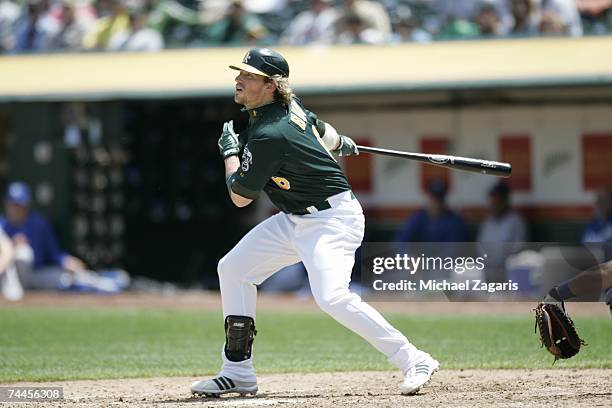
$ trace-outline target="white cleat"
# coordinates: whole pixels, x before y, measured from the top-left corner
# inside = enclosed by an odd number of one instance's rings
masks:
[[[400,386],[401,393],[405,395],[413,395],[419,392],[422,387],[430,380],[432,375],[439,370],[439,362],[428,355],[427,355],[426,359],[420,363],[417,364],[408,370],[404,377],[404,381]]]
[[[238,393],[242,396],[249,394],[254,395],[258,392],[257,382],[246,382],[234,380],[224,376],[220,376],[208,380],[196,381],[191,386],[191,390],[192,394],[203,395],[207,397],[217,397],[223,394],[230,393]]]

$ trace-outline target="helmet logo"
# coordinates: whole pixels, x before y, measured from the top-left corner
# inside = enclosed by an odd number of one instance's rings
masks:
[[[250,57],[250,52],[251,51],[247,52],[248,53],[244,56],[243,63],[248,63],[249,60],[251,56]]]

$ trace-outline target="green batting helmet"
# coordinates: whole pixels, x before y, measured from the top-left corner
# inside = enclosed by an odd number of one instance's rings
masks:
[[[255,74],[267,77],[278,75],[285,78],[289,76],[289,65],[283,56],[277,52],[267,48],[253,48],[246,53],[241,63],[229,66],[231,69],[242,70]]]

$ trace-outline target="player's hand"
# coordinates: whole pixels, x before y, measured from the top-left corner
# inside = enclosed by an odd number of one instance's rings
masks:
[[[342,156],[355,156],[359,155],[359,151],[355,142],[348,136],[340,135],[340,141],[339,146],[332,152]]]
[[[82,271],[87,268],[86,267],[85,263],[81,260],[80,259],[70,255],[67,255],[64,259],[62,265],[65,269],[75,273],[78,272]]]
[[[224,123],[223,130],[221,136],[218,141],[218,145],[220,150],[221,156],[225,159],[230,156],[239,155],[240,149],[240,143],[238,137],[233,128],[233,121],[229,121]]]
[[[554,305],[560,308],[560,309],[565,311],[563,302],[557,291],[557,290],[556,286],[548,292],[540,302],[541,303]]]

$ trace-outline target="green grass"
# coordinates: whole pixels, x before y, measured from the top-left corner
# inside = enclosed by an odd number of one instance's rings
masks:
[[[220,312],[137,310],[0,309],[0,382],[166,376],[190,376],[214,374],[218,371],[223,334]],[[528,314],[519,317],[465,316],[408,316],[388,314],[390,321],[416,345],[430,352],[447,368],[551,368],[552,357],[540,347],[538,338],[533,331],[533,318]],[[259,373],[288,372],[311,372],[345,370],[383,370],[392,369],[384,357],[363,340],[322,313],[283,313],[261,312],[258,316],[258,335],[255,341],[256,366]],[[557,362],[554,368],[612,368],[612,323],[609,318],[580,318],[575,319],[580,332],[589,344],[574,358]]]

